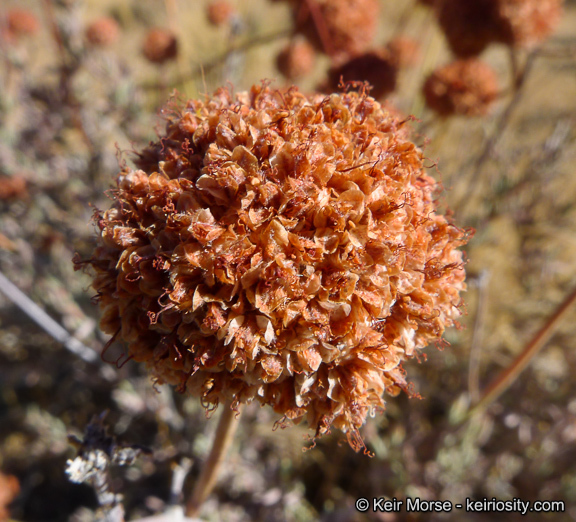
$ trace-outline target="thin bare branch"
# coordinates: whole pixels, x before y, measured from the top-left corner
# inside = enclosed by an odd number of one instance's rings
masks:
[[[96,362],[98,357],[97,353],[72,336],[72,335],[19,289],[0,271],[0,291],[18,307],[23,312],[47,333],[52,336],[55,340],[61,343],[70,351],[78,356],[86,362]]]

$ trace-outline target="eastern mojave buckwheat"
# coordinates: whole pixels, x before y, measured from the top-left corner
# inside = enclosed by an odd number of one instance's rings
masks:
[[[406,124],[363,91],[306,96],[294,87],[280,92],[263,83],[235,96],[221,88],[210,98],[188,101],[184,107],[168,104],[166,133],[138,154],[136,169],[124,168],[118,177],[112,208],[96,216],[100,234],[98,245],[89,261],[95,275],[93,283],[102,312],[102,329],[127,343],[129,358],[146,363],[154,378],[200,398],[207,409],[229,401],[233,406],[256,400],[271,407],[284,418],[298,423],[305,418],[318,437],[333,426],[345,432],[354,450],[365,447],[358,431],[369,412],[384,408],[384,392],[394,395],[407,386],[401,362],[440,337],[459,315],[460,293],[465,287],[461,246],[468,240],[465,233],[436,211],[435,192],[438,184],[423,169],[423,154],[410,140]]]

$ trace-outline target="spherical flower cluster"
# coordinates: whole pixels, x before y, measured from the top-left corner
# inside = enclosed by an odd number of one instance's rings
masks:
[[[320,44],[324,51],[329,54],[337,61],[342,61],[366,51],[371,47],[376,31],[380,8],[380,0],[315,0],[309,4],[300,0],[295,7],[295,17],[297,21],[301,19],[302,8],[308,13],[304,30],[312,42]],[[310,4],[315,11],[314,15],[308,11]]]
[[[497,42],[513,47],[530,47],[544,41],[556,28],[560,20],[562,12],[562,0],[439,0],[437,5],[438,19],[452,52],[459,57],[468,57],[480,54],[489,44]]]
[[[562,14],[562,0],[498,0],[496,3],[497,17],[501,22],[500,41],[514,47],[531,47],[543,41],[550,36],[559,24]]]
[[[5,34],[1,35],[7,42],[13,42],[24,36],[35,34],[40,29],[40,24],[36,16],[31,12],[25,9],[13,8],[5,13],[5,17],[6,27],[0,27],[0,30],[5,29],[6,30]],[[0,13],[0,22],[4,17],[4,13]]]
[[[112,17],[101,17],[91,22],[87,27],[85,32],[86,40],[92,47],[106,47],[114,44],[118,39],[120,29],[118,23]]]
[[[216,0],[207,5],[207,16],[210,23],[215,26],[222,26],[228,24],[231,18],[235,13],[235,9],[228,1],[224,0]]]
[[[308,75],[314,68],[316,58],[316,54],[312,45],[306,40],[295,40],[282,49],[277,58],[277,66],[281,73],[288,79],[296,79]]]
[[[328,78],[331,89],[336,90],[342,83],[353,82],[368,82],[371,86],[370,95],[377,99],[380,99],[393,92],[396,88],[398,72],[397,64],[392,59],[389,52],[385,51],[372,51],[354,57],[340,65],[332,67],[328,72]]]
[[[427,106],[442,116],[457,114],[467,116],[481,116],[487,113],[498,95],[498,80],[492,68],[478,59],[471,58],[466,60],[458,60],[436,70],[428,77],[423,86],[423,92]]]
[[[384,408],[384,393],[395,394],[407,386],[401,362],[442,335],[458,316],[465,275],[459,246],[466,242],[465,233],[435,211],[435,181],[424,171],[422,151],[405,138],[404,125],[372,98],[357,92],[307,97],[295,88],[280,92],[264,84],[232,97],[227,89],[219,89],[211,99],[189,101],[184,108],[171,110],[165,135],[140,153],[136,170],[126,168],[119,174],[113,207],[97,217],[100,241],[89,262],[95,273],[94,285],[103,314],[102,329],[127,343],[130,357],[146,363],[155,377],[199,398],[207,408],[228,400],[236,404],[256,400],[297,423],[305,418],[319,437],[333,426],[344,431],[355,450],[364,446],[358,432],[368,413]]]
[[[478,55],[491,43],[498,40],[498,23],[494,16],[494,10],[495,0],[440,0],[437,4],[437,11],[438,21],[452,52],[459,57],[468,57]]]
[[[398,68],[403,68],[412,67],[416,65],[420,57],[420,44],[415,40],[405,36],[398,36],[390,40],[387,44],[385,49],[390,57],[390,61]]]
[[[176,58],[178,51],[178,45],[177,40],[174,34],[166,29],[155,28],[150,30],[146,36],[142,49],[144,55],[151,63],[161,64],[165,62]]]

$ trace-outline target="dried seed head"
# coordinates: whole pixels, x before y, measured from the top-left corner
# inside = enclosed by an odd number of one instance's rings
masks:
[[[268,405],[285,418],[298,422],[305,418],[319,437],[333,426],[345,432],[355,450],[364,446],[358,432],[368,413],[384,407],[384,392],[394,395],[407,386],[401,362],[440,337],[459,315],[460,293],[465,287],[462,254],[457,248],[466,242],[463,232],[435,211],[435,182],[423,169],[421,151],[404,137],[403,124],[372,98],[355,92],[307,97],[295,88],[279,92],[264,84],[234,97],[222,88],[211,99],[189,101],[183,109],[172,108],[165,135],[140,153],[136,171],[126,168],[118,178],[113,208],[97,216],[101,239],[89,262],[95,271],[94,284],[103,314],[101,328],[127,342],[130,358],[146,363],[155,377],[200,398],[207,408],[229,399],[238,403],[255,400]]]
[[[314,68],[315,62],[315,51],[312,45],[305,40],[297,40],[288,44],[280,53],[277,58],[277,66],[281,73],[287,78],[292,80],[303,77],[311,73]]]
[[[452,52],[459,57],[469,57],[478,55],[492,42],[497,41],[499,27],[494,15],[494,6],[495,0],[440,0],[436,3],[438,20]]]
[[[420,46],[418,42],[412,38],[406,37],[395,37],[386,44],[386,51],[390,57],[390,61],[398,68],[412,67],[416,65],[420,56]]]
[[[562,0],[496,0],[496,15],[500,24],[500,41],[513,47],[531,47],[540,43],[550,36],[559,23],[563,12]]]
[[[423,87],[423,91],[427,106],[444,117],[455,114],[469,116],[481,116],[487,113],[498,95],[498,83],[496,75],[490,66],[476,59],[468,59],[466,60],[459,60],[438,69],[428,77]]]
[[[367,51],[371,47],[376,31],[380,8],[379,0],[316,0],[312,2],[297,1],[294,7],[296,20],[300,19],[303,11],[308,14],[305,25],[302,29],[314,44],[340,62]],[[310,13],[309,8],[316,10],[314,14]]]
[[[465,116],[482,116],[487,113],[498,96],[498,80],[495,73],[489,65],[474,58],[466,60],[458,60],[436,70],[427,78],[423,88],[426,105],[442,116],[450,116],[454,114],[459,114]]]
[[[228,1],[224,0],[217,0],[210,3],[207,7],[207,15],[208,19],[211,24],[216,26],[220,26],[228,24],[231,18],[235,13],[235,9]]]
[[[397,67],[387,52],[372,51],[355,57],[339,66],[329,69],[329,82],[330,86],[333,90],[337,90],[341,82],[367,82],[371,85],[372,89],[369,94],[378,100],[395,91],[397,79]]]
[[[172,59],[176,58],[178,49],[176,37],[170,31],[162,29],[156,28],[149,31],[144,42],[142,50],[144,55],[150,62],[160,64]]]
[[[88,44],[94,47],[106,47],[114,44],[118,38],[120,30],[118,23],[112,17],[101,17],[91,22],[87,27],[85,33]]]
[[[9,42],[28,35],[32,35],[39,31],[40,25],[36,16],[31,12],[25,9],[13,8],[6,13],[6,38]]]

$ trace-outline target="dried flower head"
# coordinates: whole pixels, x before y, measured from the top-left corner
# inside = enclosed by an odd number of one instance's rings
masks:
[[[14,41],[24,36],[35,34],[39,30],[40,26],[38,19],[33,13],[26,9],[14,8],[6,12],[6,30],[5,37],[8,42]],[[2,13],[0,13],[0,17],[2,17]]]
[[[160,64],[172,59],[176,58],[178,50],[177,39],[173,33],[164,29],[155,28],[149,31],[145,39],[142,50],[144,55],[150,62]]]
[[[404,36],[399,36],[390,40],[386,46],[386,51],[390,57],[390,61],[398,68],[412,67],[416,65],[420,56],[420,45],[415,39]]]
[[[485,63],[477,59],[470,58],[466,60],[458,60],[436,70],[426,79],[423,90],[427,106],[444,117],[455,114],[469,116],[480,116],[486,114],[497,97],[499,91],[497,78],[492,68]]]
[[[192,100],[169,116],[166,134],[139,154],[136,171],[126,167],[118,177],[114,207],[97,217],[101,239],[89,262],[95,272],[94,286],[103,314],[101,328],[127,342],[130,358],[146,363],[155,377],[200,398],[207,408],[228,400],[236,404],[256,400],[296,423],[305,418],[319,437],[333,426],[345,432],[355,450],[364,446],[358,432],[369,412],[384,408],[384,392],[394,395],[407,386],[401,362],[439,337],[457,318],[465,275],[459,246],[466,242],[465,234],[436,212],[434,193],[437,183],[424,171],[421,151],[405,137],[401,123],[371,97],[359,92],[306,96],[294,88],[279,92],[264,84],[233,96],[224,88],[205,101]]]
[[[231,18],[235,13],[235,9],[228,1],[224,0],[216,0],[207,5],[207,15],[208,19],[211,24],[216,26],[220,26],[228,24]]]
[[[392,60],[389,53],[381,51],[372,51],[352,58],[339,66],[333,67],[329,70],[329,82],[331,89],[336,90],[342,82],[368,82],[372,89],[370,93],[374,98],[379,99],[393,92],[396,88],[397,76],[398,71],[396,65]]]
[[[314,0],[314,2],[297,2],[296,19],[301,19],[303,9],[308,14],[306,23],[303,29],[312,42],[317,44],[335,60],[342,61],[366,51],[371,47],[376,31],[380,8],[379,0]],[[313,16],[308,9],[313,9],[317,12]]]
[[[295,79],[303,77],[311,73],[314,68],[316,55],[315,51],[312,45],[305,40],[295,40],[282,49],[277,58],[277,66],[281,73],[288,79]]]
[[[100,17],[89,24],[86,29],[85,34],[87,43],[94,47],[106,47],[115,43],[118,39],[120,29],[118,23],[112,17]]]
[[[496,11],[495,15],[498,19],[500,25],[499,40],[508,45],[515,47],[531,47],[543,41],[550,36],[559,23],[563,12],[562,0],[496,0]]]
[[[497,40],[499,28],[498,23],[494,16],[494,0],[440,0],[436,3],[438,20],[452,52],[459,57],[469,57],[478,55],[491,43]]]

